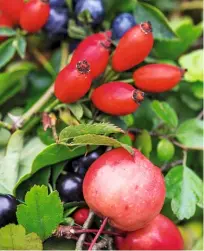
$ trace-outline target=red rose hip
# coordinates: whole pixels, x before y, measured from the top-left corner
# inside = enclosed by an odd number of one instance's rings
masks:
[[[71,63],[76,63],[81,60],[86,60],[90,63],[92,77],[95,78],[97,77],[104,72],[108,63],[109,57],[109,53],[110,41],[111,33],[112,32],[109,31],[102,33],[97,33],[89,36],[82,41],[76,49],[74,53],[72,58]]]
[[[150,64],[145,66],[144,66],[136,70],[133,75],[134,80],[137,87],[147,92],[151,92],[156,93],[164,92],[170,90],[180,82],[185,72],[186,71],[176,66],[165,64]]]
[[[20,16],[21,12],[25,5],[24,0],[0,0],[0,10],[4,12],[9,18],[12,22],[12,24],[19,24],[20,20]]]
[[[101,216],[108,217],[111,225],[116,228],[125,231],[133,231],[142,228],[159,214],[164,202],[165,196],[165,188],[164,179],[159,168],[155,166],[143,155],[136,149],[134,149],[134,157],[129,152],[122,148],[118,148],[105,153],[96,160],[91,166],[85,176],[83,184],[83,192],[85,200],[89,207],[96,213]]]
[[[122,241],[119,246],[120,251],[121,250],[182,250],[184,249],[184,245],[182,237],[178,229],[174,223],[166,217],[160,214],[157,217],[151,221],[147,226],[139,230],[133,232],[127,233],[127,235]]]
[[[56,79],[54,89],[55,95],[61,102],[66,103],[71,103],[75,102],[81,98],[87,93],[90,88],[92,80],[92,78],[90,72],[90,67],[87,61],[79,61],[76,65],[74,64],[70,64],[63,69],[58,75]]]
[[[115,71],[121,72],[130,69],[140,63],[147,57],[151,50],[153,46],[153,39],[151,23],[149,22],[145,22],[135,26],[125,33],[125,35],[121,38],[112,58],[112,66]]]
[[[79,209],[73,214],[73,218],[75,222],[76,223],[80,225],[83,225],[86,220],[88,217],[89,213],[89,209],[85,208],[81,208]]]
[[[21,28],[22,28],[27,31],[33,33],[39,31],[46,23],[48,19],[50,11],[49,1],[47,0],[30,0],[30,1],[26,3],[21,13],[20,18],[20,22]]]
[[[7,15],[6,15],[2,12],[0,10],[0,28],[4,27],[8,27],[11,28],[12,26],[12,22]],[[2,41],[6,39],[6,37],[4,36],[0,36],[0,41]]]
[[[122,82],[110,82],[105,84],[104,84],[94,90],[91,97],[93,104],[100,110],[108,114],[115,115],[127,115],[134,112],[139,106],[141,101],[144,99],[144,93],[138,90],[137,90],[132,86],[126,83]]]

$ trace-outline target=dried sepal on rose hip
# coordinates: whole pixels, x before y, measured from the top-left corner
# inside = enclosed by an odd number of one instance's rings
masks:
[[[186,70],[176,66],[165,64],[148,64],[136,70],[133,74],[133,78],[135,82],[136,87],[137,87],[147,92],[158,93],[168,91],[172,89],[174,87],[181,81],[184,74]]]
[[[114,70],[120,72],[128,70],[142,62],[148,55],[150,52],[153,46],[154,41],[152,31],[152,27],[150,22],[145,22],[135,26],[125,33],[125,34],[120,40],[113,55],[112,62],[112,66]]]
[[[127,115],[132,113],[137,110],[137,109],[144,98],[144,93],[141,91],[136,89],[132,86],[129,84],[122,82],[110,82],[102,85],[94,90],[92,94],[91,99],[93,103],[97,108],[105,113],[113,115]]]
[[[20,24],[21,28],[27,31],[27,32],[34,33],[40,30],[46,23],[49,17],[50,9],[49,0],[31,0],[28,2],[26,2],[21,12],[20,17]]]
[[[56,79],[54,87],[54,91],[55,95],[61,102],[66,103],[71,103],[75,102],[84,96],[89,90],[91,85],[92,79],[90,67],[89,63],[85,60],[81,61],[79,61],[75,64],[76,63],[71,63],[65,67],[62,71],[60,71]]]

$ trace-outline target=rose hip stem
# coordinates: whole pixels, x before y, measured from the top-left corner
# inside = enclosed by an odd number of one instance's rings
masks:
[[[78,230],[78,229],[74,231],[74,234],[90,233],[98,233],[98,230],[96,229],[82,229]],[[121,236],[121,234],[120,233],[116,233],[111,231],[102,231],[101,234],[105,234],[117,236]]]
[[[108,217],[105,217],[101,225],[99,230],[98,231],[91,244],[88,250],[89,251],[91,251],[96,242],[100,235],[102,233],[105,226],[108,220]]]

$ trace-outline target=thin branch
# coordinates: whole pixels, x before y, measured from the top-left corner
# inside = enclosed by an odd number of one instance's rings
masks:
[[[90,209],[89,215],[83,226],[83,229],[88,229],[91,225],[93,221],[94,217],[94,212],[91,210]],[[76,244],[76,249],[74,250],[82,250],[83,244],[85,240],[86,236],[86,233],[82,234],[81,234]]]
[[[198,119],[202,119],[204,115],[204,110],[202,110],[198,115],[196,118]]]
[[[93,246],[92,250],[101,250],[107,246],[108,246],[109,236],[107,235],[105,235],[104,238]]]
[[[183,163],[183,162],[182,158],[181,160],[177,160],[173,162],[165,164],[161,167],[161,171],[163,172],[168,170],[173,167],[179,165]]]
[[[8,131],[12,132],[12,128],[13,129],[12,125],[9,124],[5,122],[1,121],[0,122],[0,127],[3,128],[7,129]]]
[[[101,234],[103,230],[107,223],[108,219],[108,217],[105,217],[98,231],[98,232],[94,238],[88,250],[89,251],[91,251],[95,244],[97,240]]]

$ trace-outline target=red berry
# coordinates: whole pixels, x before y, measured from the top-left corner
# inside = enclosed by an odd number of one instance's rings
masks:
[[[1,12],[0,13],[0,27],[10,27],[11,29],[12,25],[12,22],[9,18],[8,16]],[[2,41],[6,39],[6,37],[4,36],[0,36],[0,41]]]
[[[140,103],[144,98],[144,93],[138,90],[137,90],[132,86],[126,83],[122,82],[110,82],[105,84],[104,84],[94,90],[91,97],[92,101],[97,108],[102,111],[109,114],[116,115],[125,115],[129,114],[133,112],[138,108]]]
[[[92,80],[92,78],[90,72],[90,67],[87,61],[79,61],[76,65],[74,64],[70,64],[63,69],[58,75],[56,79],[55,84],[54,91],[57,98],[62,102],[67,103],[71,103],[75,102],[81,98],[87,93],[90,88]]]
[[[24,4],[24,0],[0,0],[0,10],[1,10],[9,17],[13,24],[19,24],[20,20],[20,15],[25,3]]]
[[[167,91],[171,89],[177,84],[179,83],[182,78],[185,71],[185,70],[182,69],[178,67],[166,64],[150,64],[145,66],[144,66],[136,70],[133,75],[134,80],[137,87],[145,91],[150,92],[158,93]]]
[[[128,132],[128,136],[129,136],[132,142],[134,142],[136,138],[135,134],[131,133],[133,132]]]
[[[80,225],[83,225],[86,220],[88,217],[89,213],[89,209],[85,208],[80,208],[82,209],[78,209],[73,215],[73,218],[75,222],[76,223]]]
[[[150,22],[145,22],[135,26],[125,33],[125,35],[121,38],[113,56],[112,61],[112,65],[114,70],[119,72],[127,70],[142,62],[148,55],[150,52],[153,46],[153,39],[152,30]]]
[[[122,249],[125,238],[121,236],[116,236],[114,239],[115,245],[117,249],[117,250],[121,250]]]
[[[183,250],[184,246],[183,240],[181,235],[178,229],[174,223],[166,217],[160,214],[156,217],[156,218],[151,221],[147,226],[139,230],[132,232],[128,233],[126,237],[120,246],[120,250]]]
[[[118,148],[105,153],[96,160],[91,166],[85,176],[83,184],[83,192],[85,200],[89,207],[99,215],[109,218],[110,224],[114,227],[124,231],[133,231],[142,228],[159,214],[164,202],[165,196],[165,188],[164,179],[159,168],[155,166],[143,155],[136,149],[134,149],[134,156],[133,156],[123,148]]]
[[[33,33],[38,31],[44,26],[48,19],[50,10],[49,1],[47,0],[30,0],[30,1],[26,3],[21,13],[20,20],[20,24],[23,29],[29,32]]]
[[[89,36],[81,42],[75,51],[72,58],[71,63],[76,63],[79,61],[83,60],[87,60],[90,64],[92,77],[95,78],[97,77],[104,72],[108,63],[109,57],[109,53],[110,41],[111,33],[112,32],[108,31],[107,32],[94,34]]]

